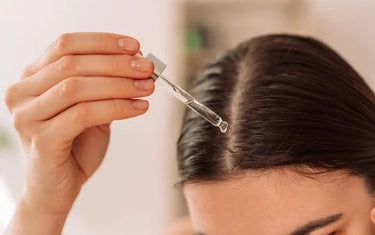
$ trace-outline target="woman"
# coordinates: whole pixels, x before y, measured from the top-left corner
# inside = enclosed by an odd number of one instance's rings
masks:
[[[255,38],[243,43],[208,65],[196,82],[193,94],[229,122],[228,132],[224,135],[189,110],[186,114],[183,129],[178,144],[178,158],[179,168],[193,226],[198,234],[217,235],[233,234],[280,235],[366,235],[375,234],[375,193],[375,96],[363,80],[347,63],[328,47],[311,38],[285,35],[272,35]]]
[[[375,96],[364,81],[349,65],[329,48],[314,39],[285,35],[269,35],[246,41],[209,64],[198,79],[193,91],[195,96],[229,121],[228,133],[223,134],[193,112],[187,111],[178,145],[178,159],[182,185],[188,204],[192,226],[196,234],[219,235],[237,234],[290,235],[361,235],[375,234],[375,177]],[[108,142],[110,121],[142,115],[147,110],[148,102],[135,99],[152,93],[154,86],[149,77],[154,69],[150,61],[133,57],[139,49],[139,43],[134,39],[112,34],[80,33],[63,35],[47,50],[46,54],[25,70],[22,81],[7,89],[6,102],[14,119],[26,159],[26,173],[25,188],[6,234],[59,234],[69,211],[83,184],[97,168],[104,156]],[[93,80],[86,76],[97,76]]]

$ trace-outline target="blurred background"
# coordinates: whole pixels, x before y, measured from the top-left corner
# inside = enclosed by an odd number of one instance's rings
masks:
[[[12,127],[12,122],[4,103],[3,99],[6,88],[18,80],[23,68],[39,56],[48,45],[62,33],[80,31],[110,32],[128,35],[137,38],[141,43],[141,49],[144,53],[151,52],[168,64],[165,74],[173,81],[188,90],[197,73],[213,56],[254,36],[269,33],[295,33],[313,36],[325,42],[341,54],[365,79],[371,87],[375,88],[375,1],[371,0],[187,0],[83,0],[79,1],[67,0],[54,1],[46,0],[0,0],[0,92],[1,96],[0,111],[0,233],[4,230],[14,209],[14,204],[22,189],[23,180],[22,159],[16,134]],[[149,97],[151,104],[148,113],[138,118],[113,122],[111,141],[105,160],[99,169],[84,187],[67,220],[63,234],[95,235],[100,234],[162,234],[171,222],[186,213],[183,196],[180,189],[173,186],[177,182],[176,151],[175,145],[179,135],[184,107],[157,84],[155,93]]]

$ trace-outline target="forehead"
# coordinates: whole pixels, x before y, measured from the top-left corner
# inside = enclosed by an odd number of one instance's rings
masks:
[[[264,174],[251,174],[235,179],[212,183],[197,183],[185,185],[184,189],[193,225],[196,229],[203,230],[207,235],[236,234],[255,234],[274,235],[287,234],[308,221],[338,213],[352,213],[356,206],[354,202],[362,199],[369,200],[362,178],[344,175],[339,173],[319,176],[311,178],[289,171],[270,171]]]

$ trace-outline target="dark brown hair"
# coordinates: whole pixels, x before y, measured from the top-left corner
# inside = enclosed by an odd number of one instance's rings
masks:
[[[252,169],[263,170],[287,166],[304,166],[325,171],[343,170],[346,172],[364,177],[375,189],[375,95],[356,71],[336,53],[326,45],[313,38],[290,35],[270,35],[253,38],[240,44],[235,48],[216,58],[203,69],[195,83],[192,94],[228,121],[229,125],[228,132],[224,134],[190,110],[186,111],[181,135],[178,141],[178,165],[182,182],[196,182],[222,180]]]

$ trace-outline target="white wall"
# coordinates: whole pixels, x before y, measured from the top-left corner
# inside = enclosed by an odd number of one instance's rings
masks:
[[[375,1],[371,0],[315,0],[311,1],[305,1],[307,5],[310,26],[308,31],[334,48],[360,73],[373,89],[375,89],[375,13]]]
[[[84,187],[66,223],[65,234],[113,234],[158,234],[165,229],[172,215],[171,203],[173,199],[173,182],[170,177],[175,169],[175,143],[181,118],[181,107],[172,97],[157,86],[155,93],[150,98],[150,109],[146,115],[135,119],[113,122],[111,141],[107,155],[102,165],[90,181]],[[175,13],[171,0],[83,0],[77,1],[69,0],[61,1],[39,0],[1,0],[0,5],[0,28],[1,32],[0,43],[0,92],[2,100],[0,107],[0,127],[10,130],[14,138],[16,136],[11,126],[11,121],[3,102],[3,95],[6,87],[17,81],[23,67],[31,62],[59,35],[65,32],[84,31],[95,31],[112,32],[132,36],[140,40],[142,52],[151,52],[158,56],[168,64],[166,74],[175,80],[174,51],[175,44],[172,18]],[[12,142],[14,149],[0,150],[0,176],[5,180],[14,198],[20,193],[22,182],[22,168],[16,139]]]

